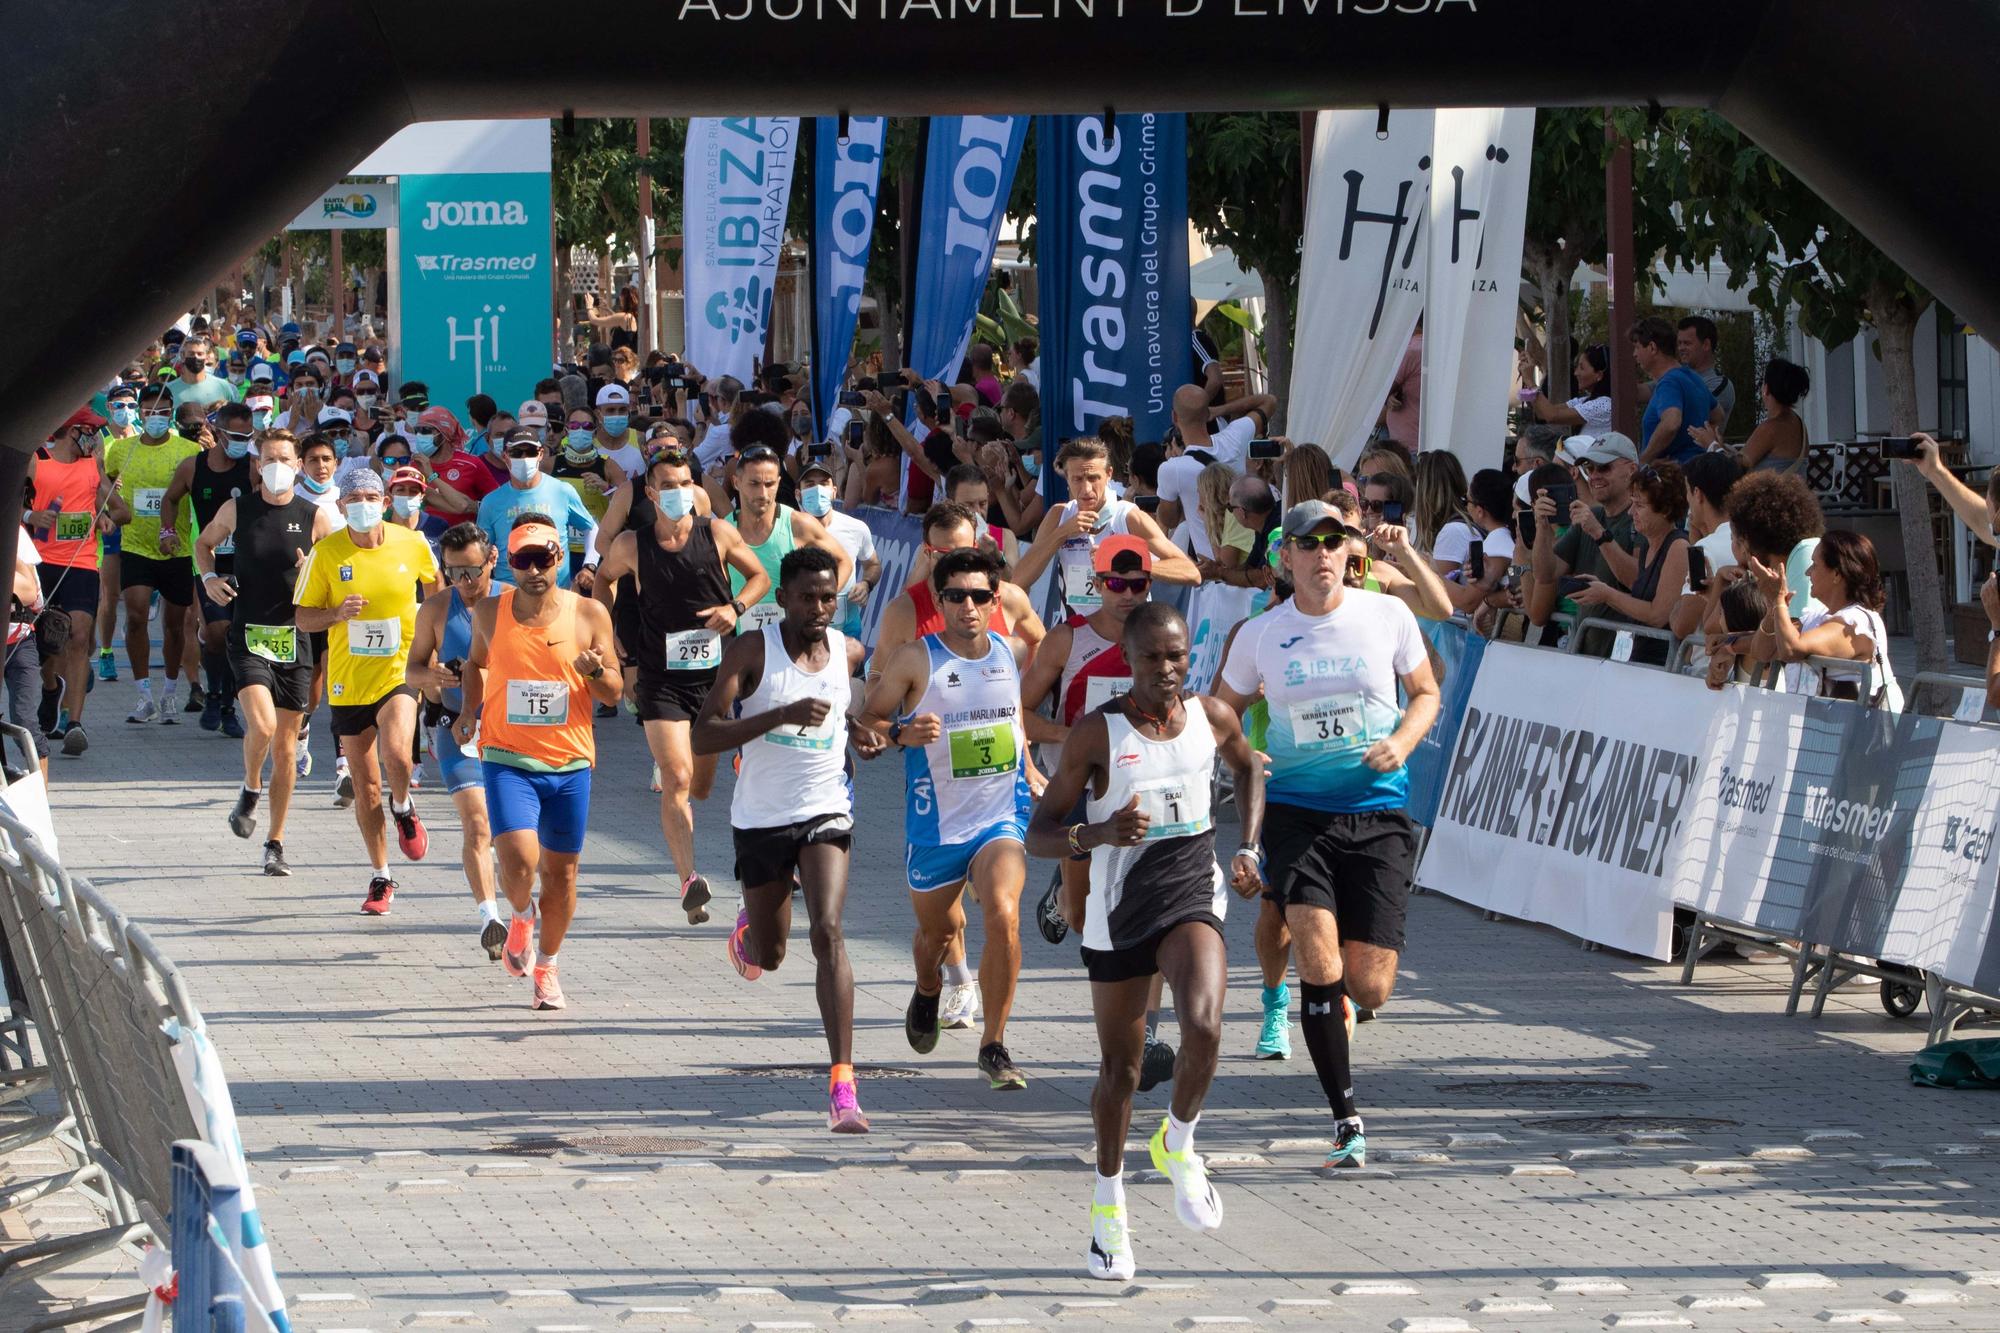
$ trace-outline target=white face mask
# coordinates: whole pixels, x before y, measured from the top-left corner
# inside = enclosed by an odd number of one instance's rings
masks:
[[[383,515],[383,506],[380,500],[355,500],[347,503],[344,507],[347,523],[355,532],[369,532],[381,523]]]
[[[298,475],[298,470],[290,464],[275,461],[261,466],[260,477],[266,493],[279,494],[289,491],[294,485]]]
[[[801,508],[814,517],[820,517],[830,512],[833,506],[833,487],[829,485],[815,485],[801,488],[800,493]]]
[[[417,512],[423,497],[404,494],[397,494],[391,497],[391,501],[395,514],[399,517],[407,517]]]
[[[524,485],[532,483],[537,478],[540,468],[539,459],[531,457],[516,457],[509,459],[509,471],[514,480]]]

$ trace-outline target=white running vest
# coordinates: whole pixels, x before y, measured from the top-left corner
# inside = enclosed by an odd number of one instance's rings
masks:
[[[1136,796],[1150,822],[1145,840],[1135,847],[1104,845],[1092,849],[1083,947],[1101,951],[1134,947],[1176,923],[1206,914],[1222,920],[1227,898],[1223,873],[1215,861],[1211,796],[1216,746],[1213,729],[1197,697],[1183,700],[1181,732],[1171,740],[1155,740],[1140,734],[1121,709],[1106,711],[1108,780],[1104,796],[1088,796],[1085,815],[1091,824],[1108,820]]]
[[[762,676],[754,692],[738,702],[739,716],[752,717],[804,698],[826,698],[831,709],[818,727],[778,726],[742,747],[742,765],[735,784],[730,816],[732,827],[745,830],[785,826],[827,814],[852,814],[852,789],[846,766],[848,735],[847,713],[851,701],[845,636],[830,627],[827,632],[828,661],[818,673],[806,671],[787,653],[779,624],[762,627],[765,660]]]
[[[909,716],[934,712],[942,720],[942,734],[927,746],[904,749],[908,796],[906,835],[913,846],[943,846],[969,841],[1002,823],[1025,823],[1030,797],[1023,764],[1026,742],[1020,719],[1020,682],[1013,650],[1001,635],[987,631],[988,653],[981,659],[960,659],[934,634],[923,639],[930,663],[930,678],[924,694]]]

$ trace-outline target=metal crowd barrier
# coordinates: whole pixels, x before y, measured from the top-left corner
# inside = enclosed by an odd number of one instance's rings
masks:
[[[245,1183],[225,1153],[201,1141],[180,1141],[172,1144],[173,1201],[171,1246],[177,1269],[172,1311],[175,1333],[245,1333],[246,1328],[262,1333],[278,1333],[276,1325],[251,1294],[249,1282],[237,1264],[228,1237],[242,1233],[243,1219],[241,1197]]]

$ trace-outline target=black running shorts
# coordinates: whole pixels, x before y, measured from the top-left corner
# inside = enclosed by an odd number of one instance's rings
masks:
[[[1160,944],[1170,932],[1190,923],[1199,923],[1213,928],[1220,937],[1223,932],[1222,922],[1211,913],[1202,912],[1168,923],[1139,943],[1127,948],[1101,951],[1083,947],[1080,951],[1088,977],[1094,983],[1116,983],[1154,975],[1159,972],[1158,951]]]
[[[1407,906],[1415,860],[1416,840],[1412,821],[1400,810],[1334,814],[1271,801],[1267,805],[1263,831],[1268,888],[1264,896],[1282,906],[1299,903],[1333,910],[1342,942],[1357,941],[1399,951],[1404,948]]]
[[[690,722],[695,718],[715,681],[715,671],[651,673],[641,667],[636,680],[634,696],[641,723],[653,721]]]
[[[232,649],[228,654],[228,663],[236,681],[239,694],[247,686],[260,685],[268,690],[277,709],[302,713],[307,711],[314,668],[311,661],[286,664],[274,663],[264,657]]]
[[[800,850],[807,845],[830,845],[844,852],[851,849],[853,820],[849,814],[826,814],[788,825],[751,829],[732,829],[736,852],[735,874],[740,884],[750,888],[788,882],[798,864]]]

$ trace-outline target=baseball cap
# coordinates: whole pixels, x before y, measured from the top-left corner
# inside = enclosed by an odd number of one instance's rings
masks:
[[[304,365],[306,359],[306,353],[295,347],[286,353],[285,361],[288,366]]]
[[[400,405],[406,408],[412,408],[421,410],[429,407],[429,399],[427,393],[421,390],[407,390],[400,399]]]
[[[538,453],[542,447],[542,442],[539,436],[534,430],[523,427],[515,430],[508,435],[502,452],[510,451],[518,446],[532,446]]]
[[[236,335],[236,343],[245,348],[253,348],[256,344],[260,335],[255,329],[249,328],[241,328]]]
[[[349,341],[343,341],[337,344],[336,351],[337,354],[353,355],[356,350],[356,345]]]
[[[264,410],[275,410],[276,400],[270,393],[253,393],[245,397],[244,404],[253,411]]]
[[[537,400],[528,400],[521,404],[515,415],[522,427],[533,425],[546,427],[549,417],[547,405]]]
[[[1295,505],[1286,512],[1282,525],[1282,534],[1288,538],[1307,535],[1322,524],[1332,522],[1344,533],[1354,534],[1354,530],[1345,521],[1340,512],[1320,499],[1310,499]]]
[[[286,322],[281,327],[280,331],[281,335],[292,336],[296,336],[300,334],[301,328],[299,324],[295,322]]]
[[[358,389],[364,382],[379,389],[380,383],[379,377],[373,373],[365,370],[357,370],[352,379],[352,386]]]
[[[108,422],[87,406],[78,409],[69,416],[58,429],[63,432],[79,427],[84,427],[94,430],[102,429]]]
[[[365,465],[348,468],[339,476],[339,496],[343,501],[357,494],[365,492],[381,495],[385,492],[383,480],[374,469]]]
[[[268,383],[274,382],[275,372],[270,362],[259,361],[249,367],[248,378],[253,381]]]
[[[831,464],[823,459],[808,460],[799,472],[799,479],[802,483],[807,475],[817,473],[832,481],[834,474]]]
[[[330,406],[322,409],[316,420],[316,425],[323,426],[331,424],[352,424],[352,414],[343,409]]]
[[[391,490],[400,485],[414,485],[421,489],[427,489],[427,483],[422,472],[413,466],[405,465],[395,468],[388,478],[387,487]]]
[[[1594,464],[1606,464],[1620,459],[1637,463],[1638,451],[1633,441],[1621,432],[1611,431],[1593,439],[1573,438],[1565,443],[1567,451],[1582,462]]]
[[[611,404],[630,405],[630,393],[620,384],[607,384],[598,391],[595,400],[597,406],[601,407]]]
[[[1120,534],[1108,537],[1098,543],[1093,553],[1093,569],[1099,573],[1150,572],[1153,564],[1149,546],[1143,539],[1127,534]]]

